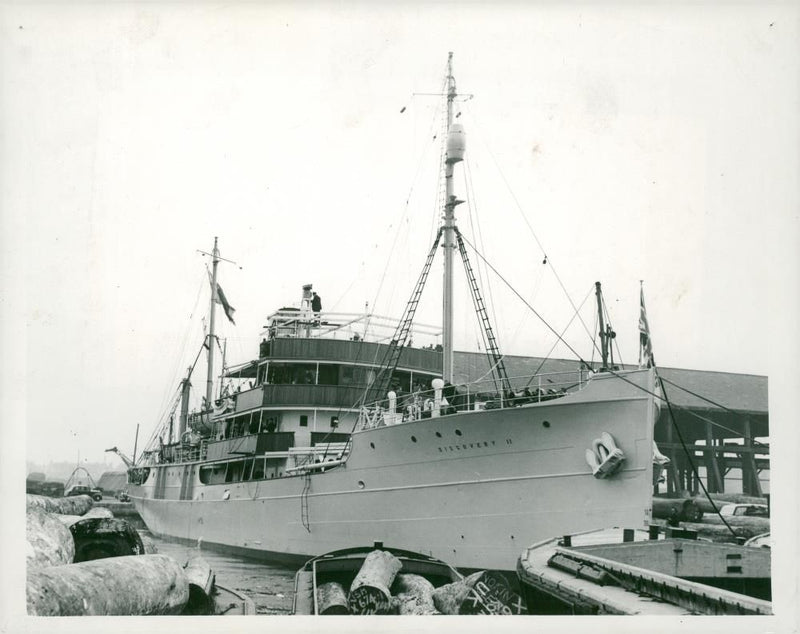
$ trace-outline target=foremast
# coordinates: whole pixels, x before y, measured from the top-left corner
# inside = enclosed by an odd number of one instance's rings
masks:
[[[442,336],[443,356],[443,379],[451,385],[454,381],[453,363],[454,359],[453,340],[453,255],[456,248],[454,208],[463,201],[457,200],[454,194],[453,177],[455,164],[463,159],[463,134],[458,125],[459,130],[453,130],[453,104],[457,94],[455,81],[452,71],[452,61],[453,53],[449,51],[447,69],[447,143],[445,163],[445,200],[443,234],[444,262],[443,297],[443,332]]]
[[[218,239],[215,235],[212,256],[211,293],[209,316],[209,331],[206,342],[207,348],[207,378],[206,383],[205,406],[210,409],[212,403],[212,399],[214,376],[214,356],[213,347],[215,339],[215,307],[217,300],[217,269],[219,261]]]

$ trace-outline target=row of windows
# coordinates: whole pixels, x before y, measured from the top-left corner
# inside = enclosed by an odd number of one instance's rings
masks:
[[[264,383],[272,385],[308,385],[353,386],[363,387],[372,384],[376,377],[375,369],[361,366],[318,363],[295,363],[273,362],[259,367],[256,383],[260,385]],[[395,371],[392,376],[391,387],[396,391],[408,392],[429,389],[431,380],[435,376],[405,371]]]
[[[211,484],[228,483],[266,479],[281,477],[283,473],[281,464],[285,459],[250,458],[250,459],[237,460],[224,463],[218,463],[200,468],[199,479],[204,484]]]

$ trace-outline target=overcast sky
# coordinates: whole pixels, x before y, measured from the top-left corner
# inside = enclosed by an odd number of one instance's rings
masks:
[[[577,305],[602,280],[623,361],[636,362],[639,279],[643,278],[657,361],[664,366],[768,374],[776,338],[770,316],[797,294],[797,20],[789,8],[713,7],[497,7],[408,5],[402,10],[364,5],[271,5],[142,3],[134,5],[22,5],[4,9],[4,181],[3,250],[14,274],[5,305],[25,306],[25,364],[13,371],[13,385],[26,388],[28,458],[102,458],[102,449],[115,444],[131,449],[137,422],[148,435],[203,336],[197,317],[207,309],[203,251],[219,236],[222,253],[243,267],[221,264],[221,283],[236,310],[237,327],[224,326],[231,363],[254,357],[267,313],[298,301],[301,284],[314,282],[327,310],[359,312],[367,301],[378,313],[399,316],[416,280],[435,229],[442,100],[416,94],[440,91],[448,51],[452,51],[459,91],[475,96],[456,106],[467,132],[468,161],[456,169],[456,192],[470,203],[457,208],[459,226],[499,272],[560,332],[573,314],[559,280]],[[553,347],[553,336],[493,274],[484,293],[493,301],[499,343],[507,354],[544,355]],[[467,297],[456,306],[456,348],[475,349],[479,338]],[[418,319],[424,323],[440,323],[441,263],[438,258]],[[583,356],[591,357],[591,341],[577,320],[565,337]],[[580,312],[589,329],[594,327],[593,300]],[[554,356],[573,356],[561,345]]]
[[[457,106],[468,135],[468,161],[457,169],[458,224],[508,282],[559,331],[573,315],[561,283],[577,305],[602,280],[623,362],[636,361],[639,280],[643,278],[657,361],[666,366],[769,375],[776,483],[796,483],[795,457],[787,453],[796,445],[796,372],[782,372],[798,355],[798,138],[798,13],[796,3],[656,6],[450,3],[431,8],[421,4],[135,3],[27,3],[1,6],[0,90],[3,448],[3,491],[21,478],[23,460],[101,460],[112,444],[131,451],[137,423],[147,437],[201,341],[197,319],[207,304],[203,251],[219,236],[222,253],[242,266],[221,265],[221,284],[236,310],[237,327],[223,324],[232,363],[256,356],[260,329],[271,310],[298,302],[301,284],[314,283],[329,311],[362,312],[367,301],[379,314],[401,314],[437,226],[436,178],[441,136],[441,101],[413,93],[435,93],[441,88],[448,50],[453,51],[458,90],[475,96]],[[554,338],[494,276],[487,275],[499,341],[506,354],[546,355]],[[456,347],[475,350],[477,334],[467,303],[457,304]],[[438,324],[441,259],[437,261],[418,319]],[[565,337],[583,356],[592,356],[590,339],[576,321]],[[580,313],[590,329],[594,323],[591,300]],[[563,345],[553,355],[571,357]]]

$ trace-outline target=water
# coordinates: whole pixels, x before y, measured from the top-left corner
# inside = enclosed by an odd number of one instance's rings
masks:
[[[216,583],[247,594],[254,602],[258,614],[271,615],[286,615],[291,613],[293,598],[295,568],[288,567],[220,553],[207,549],[202,549],[202,556],[210,565],[216,576]],[[140,530],[142,534],[147,535],[157,546],[158,552],[172,557],[182,564],[192,555],[197,553],[196,547],[171,542],[155,537],[148,530]]]

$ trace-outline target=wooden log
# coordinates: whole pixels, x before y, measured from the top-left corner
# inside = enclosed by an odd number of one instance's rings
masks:
[[[344,615],[349,614],[347,594],[341,584],[334,582],[328,582],[318,586],[316,595],[317,605],[317,612],[321,615]]]
[[[527,608],[522,597],[512,590],[506,576],[497,571],[486,571],[481,575],[459,607],[459,615],[520,615],[527,614]]]
[[[187,562],[184,566],[184,571],[189,587],[189,598],[182,612],[185,615],[198,615],[213,614],[215,606],[213,597],[215,581],[215,576],[208,562],[196,553]]]
[[[143,545],[144,551],[143,549],[144,554],[158,554],[158,549],[156,544],[151,537],[143,533],[139,532],[139,537]]]
[[[697,531],[698,537],[711,539],[713,542],[728,543],[735,541],[734,537],[718,516],[705,515],[701,522],[694,523],[690,522],[681,522],[681,528]],[[769,519],[753,517],[727,517],[726,519],[737,537],[747,539],[769,531],[770,527]],[[653,524],[664,525],[664,520],[654,519]]]
[[[395,577],[402,567],[401,561],[386,551],[375,550],[369,553],[363,563],[351,586],[348,598],[348,606],[351,614],[391,614],[390,589]]]
[[[29,572],[27,579],[27,612],[31,616],[145,615],[179,614],[189,598],[189,586],[182,567],[172,558],[162,555],[118,557],[42,569]]]
[[[675,512],[676,520],[696,522],[700,520],[703,515],[703,511],[694,499],[680,499],[658,498],[654,497],[652,501],[653,507],[653,517],[661,519],[670,519]]]
[[[740,496],[732,495],[728,497],[736,497],[743,498],[747,500],[755,500],[753,501],[744,501],[746,502],[731,501],[719,498],[716,494],[712,498],[717,510],[719,510],[725,505],[734,503],[741,504],[761,504],[767,506],[767,500],[764,498],[756,498],[745,496]],[[717,511],[714,510],[711,502],[707,498],[698,496],[699,497],[692,498],[703,511],[705,513],[709,515],[716,515]]]
[[[75,544],[70,530],[54,515],[35,507],[29,509],[26,515],[26,531],[27,539],[26,562],[28,571],[40,568],[52,566],[58,566],[72,563],[75,555]]]
[[[75,562],[91,561],[102,558],[144,554],[145,550],[141,539],[138,533],[126,520],[113,518],[101,518],[91,517],[82,519],[69,525],[75,544]]]
[[[104,507],[94,506],[86,512],[83,517],[87,518],[91,517],[108,518],[113,518],[114,516],[113,512],[109,509]]]
[[[74,496],[59,498],[54,498],[38,495],[27,494],[26,499],[26,505],[28,509],[33,508],[38,508],[53,513],[72,515],[83,515],[89,511],[93,505],[93,501],[90,496],[86,495]]]
[[[114,517],[112,512],[102,507],[93,507],[84,515],[74,515],[56,514],[54,516],[68,527],[79,521],[90,518],[112,518]]]
[[[414,574],[398,574],[391,588],[396,612],[401,615],[427,615],[439,613],[434,604],[433,597],[434,587],[432,583],[422,576]]]
[[[474,586],[484,573],[486,571],[478,571],[460,581],[444,585],[434,590],[433,595],[434,607],[443,614],[452,615],[459,615],[459,609],[461,604],[467,597]]]

